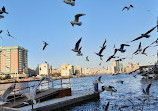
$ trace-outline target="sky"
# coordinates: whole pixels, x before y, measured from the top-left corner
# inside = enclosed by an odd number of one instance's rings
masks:
[[[9,14],[2,14],[6,17],[0,20],[0,29],[4,31],[0,36],[4,38],[0,42],[0,46],[19,46],[23,47],[28,50],[28,67],[32,68],[36,68],[38,64],[41,64],[46,61],[55,68],[59,68],[62,64],[67,63],[74,65],[79,65],[83,67],[100,67],[98,63],[103,62],[101,67],[111,66],[112,61],[106,63],[106,59],[114,53],[113,47],[114,43],[117,48],[119,48],[121,44],[136,38],[142,34],[153,28],[156,24],[158,13],[158,0],[102,0],[98,1],[86,0],[76,0],[75,6],[71,6],[65,3],[61,0],[7,0],[1,0],[0,7],[5,6],[6,10]],[[144,38],[135,42],[129,44],[132,46],[125,48],[128,50],[124,53],[119,53],[116,55],[123,57],[128,57],[123,63],[124,64],[128,62],[139,63],[146,66],[150,62],[154,63],[157,59],[156,55],[157,47],[148,49],[146,51],[149,56],[142,55],[138,55],[131,59],[132,53],[136,50],[141,40],[143,48],[147,46],[158,38],[157,30],[155,30],[151,33],[151,37],[148,39]],[[81,43],[83,55],[82,57],[76,56],[76,53],[71,51],[80,37],[82,37]],[[104,57],[102,62],[97,55],[96,57],[95,52],[99,52],[101,46],[104,41],[106,37],[107,42],[107,46],[103,53]],[[74,20],[74,15],[78,14],[81,13],[87,15],[80,17],[79,21],[83,24],[80,26],[76,26],[72,27],[70,22]],[[128,6],[131,4],[135,7],[126,12],[126,10],[122,11],[124,6]],[[45,41],[49,44],[44,51],[42,51],[43,45],[42,41]],[[7,30],[9,30],[10,34],[16,38],[17,40],[7,37]],[[88,62],[84,61],[87,55],[91,61]]]

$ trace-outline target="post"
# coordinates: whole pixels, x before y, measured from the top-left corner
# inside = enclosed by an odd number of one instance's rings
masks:
[[[61,79],[61,89],[62,87],[62,77]]]
[[[32,107],[32,111],[33,111],[33,100],[31,100]]]

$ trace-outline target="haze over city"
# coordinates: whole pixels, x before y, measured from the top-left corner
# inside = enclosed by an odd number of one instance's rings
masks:
[[[158,0],[146,1],[142,0],[136,1],[127,1],[123,0],[117,1],[113,1],[90,2],[89,0],[83,1],[76,1],[76,6],[74,7],[68,6],[61,1],[51,1],[53,0],[41,1],[35,0],[23,1],[15,0],[13,1],[1,1],[0,8],[4,5],[9,13],[0,23],[1,27],[4,31],[9,30],[10,32],[17,40],[11,39],[6,36],[5,33],[2,33],[3,40],[0,40],[1,46],[22,46],[28,50],[28,67],[34,68],[37,67],[37,64],[42,64],[45,60],[55,68],[59,68],[62,63],[68,63],[74,65],[79,65],[83,67],[99,67],[100,59],[95,53],[100,50],[99,46],[101,46],[106,37],[107,41],[107,45],[106,49],[103,53],[104,57],[103,58],[102,66],[111,66],[112,61],[106,63],[106,59],[113,54],[113,46],[120,47],[120,43],[124,43],[137,37],[144,33],[156,25],[158,9],[157,8]],[[123,55],[123,57],[128,57],[123,63],[131,62],[135,63],[139,63],[143,65],[149,64],[150,61],[154,64],[157,59],[156,54],[157,48],[151,48],[146,51],[149,56],[140,55],[134,56],[134,59],[129,59],[132,55],[132,53],[136,50],[140,40],[139,41],[132,43],[130,47],[127,48],[127,52],[124,54],[117,54],[119,55]],[[74,53],[70,50],[75,47],[74,46],[76,42],[82,36],[82,41],[81,43],[83,55],[82,57],[79,57]],[[82,25],[81,27],[76,26],[72,27],[70,21],[74,20],[74,15],[79,13],[85,13],[86,15],[80,18]],[[147,39],[145,38],[141,39],[142,45],[144,48],[152,42],[156,40],[157,36],[157,32],[156,30],[151,33],[151,38]],[[123,6],[127,6],[131,4],[135,7],[131,10],[122,12]],[[45,41],[49,44],[43,52],[42,50],[43,45],[42,41]],[[90,62],[85,61],[86,56],[89,56]],[[154,54],[156,56],[149,57]]]

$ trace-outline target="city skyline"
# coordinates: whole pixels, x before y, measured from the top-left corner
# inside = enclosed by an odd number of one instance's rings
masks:
[[[106,59],[113,53],[113,45],[115,44],[118,49],[121,43],[125,43],[130,40],[131,40],[150,29],[156,25],[157,17],[157,5],[158,1],[155,0],[151,1],[142,1],[144,0],[130,2],[132,1],[116,1],[115,3],[112,1],[104,1],[100,4],[93,3],[87,4],[91,1],[77,2],[75,7],[68,6],[62,2],[56,1],[21,1],[15,0],[17,1],[2,1],[2,3],[6,8],[9,13],[4,19],[1,19],[1,27],[4,32],[1,36],[5,39],[0,41],[1,46],[20,46],[24,47],[29,50],[28,57],[28,66],[32,68],[38,67],[36,65],[46,61],[53,65],[56,69],[59,66],[64,63],[68,63],[85,67],[99,67],[100,59],[94,53],[99,51],[99,46],[101,46],[106,37],[107,41],[107,47],[103,53],[104,54],[102,65],[106,67],[106,66],[110,66],[111,62],[105,63]],[[146,50],[149,55],[148,57],[145,56],[141,55],[135,56],[133,60],[128,59],[123,62],[127,62],[127,61],[136,63],[138,62],[143,65],[148,64],[150,61],[154,63],[157,60],[156,55],[156,48],[157,47]],[[75,43],[81,36],[82,38],[81,46],[83,46],[83,57],[78,57],[70,50],[74,47]],[[76,26],[74,27],[71,26],[70,21],[74,20],[74,15],[79,13],[83,13],[87,14],[79,19],[83,23],[81,27]],[[156,40],[157,36],[157,32],[155,31],[151,33],[151,38],[147,39],[145,38],[141,39],[143,47],[147,46],[152,42]],[[134,52],[140,42],[131,43],[131,47],[127,48],[127,51],[124,57],[131,57],[131,53]],[[123,7],[128,5],[133,4],[134,8],[131,10],[122,12]],[[6,30],[9,30],[10,32],[17,40],[6,37]],[[42,41],[44,40],[49,44],[43,52],[42,50],[43,45]],[[85,62],[86,56],[89,56],[90,62]],[[107,5],[107,2],[109,2],[111,5]],[[149,56],[154,54],[153,58]],[[33,8],[35,4],[37,7]],[[112,6],[117,7],[113,9]],[[120,53],[119,55],[124,55]],[[144,59],[142,61],[142,56]],[[58,13],[55,11],[58,10]],[[141,4],[143,3],[143,7]]]

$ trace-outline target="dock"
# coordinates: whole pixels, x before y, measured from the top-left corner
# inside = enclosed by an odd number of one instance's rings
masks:
[[[99,99],[100,98],[99,93],[100,92],[84,92],[76,95],[68,96],[61,98],[59,98],[51,100],[44,102],[42,102],[38,104],[34,105],[34,111],[45,111],[60,110],[58,111],[62,110],[62,108],[70,106],[78,103],[82,103],[87,101]],[[32,109],[31,104],[30,106],[24,106],[26,107],[17,108],[21,111],[31,111]]]

